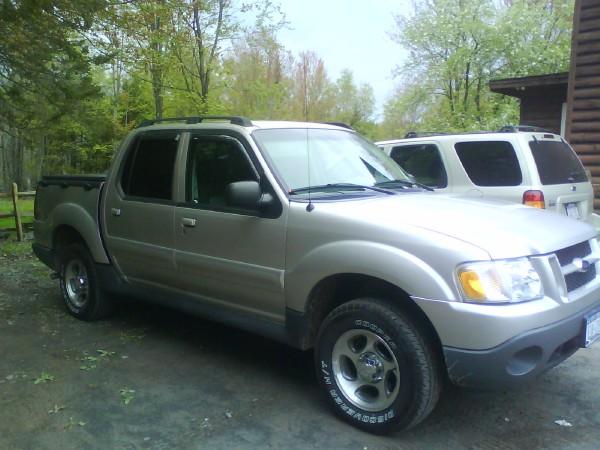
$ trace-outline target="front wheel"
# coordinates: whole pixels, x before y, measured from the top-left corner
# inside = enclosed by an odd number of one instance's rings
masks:
[[[315,351],[317,375],[328,401],[338,415],[353,425],[370,432],[385,433],[404,430],[416,425],[428,416],[437,402],[441,389],[441,381],[439,357],[430,339],[411,317],[401,311],[390,308],[386,303],[376,299],[358,299],[342,305],[330,313],[320,327]]]

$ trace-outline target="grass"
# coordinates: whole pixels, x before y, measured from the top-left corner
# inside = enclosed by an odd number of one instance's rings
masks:
[[[0,257],[19,258],[31,255],[31,242],[25,241],[20,243],[16,239],[16,232],[13,230],[5,240],[0,240]],[[19,205],[21,213],[27,215],[29,213],[30,217],[21,217],[25,228],[27,228],[27,224],[32,224],[33,220],[33,199],[25,199],[19,201]],[[2,198],[0,201],[0,213],[12,213],[13,207],[11,199]],[[8,218],[0,219],[0,230],[14,229],[15,225],[14,216]]]
[[[23,224],[31,224],[33,221],[33,215],[34,199],[30,198],[26,198],[28,199],[19,200],[19,208],[22,216],[22,220]],[[13,211],[12,199],[2,198],[0,201],[0,213],[12,213]],[[0,219],[0,230],[14,228],[15,226],[15,222],[14,217]],[[23,215],[29,215],[29,217],[23,217]]]
[[[5,240],[0,242],[0,257],[6,257],[12,259],[16,258],[20,258],[32,255],[31,245],[31,241],[26,240],[23,242],[18,242],[16,239],[16,233],[12,232],[10,236]]]

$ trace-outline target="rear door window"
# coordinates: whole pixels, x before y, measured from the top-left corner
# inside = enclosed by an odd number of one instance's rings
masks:
[[[516,186],[522,184],[522,175],[519,163],[514,149],[511,143],[506,141],[472,141],[470,142],[460,142],[455,144],[455,150],[468,176],[475,185],[487,187],[510,186]]]
[[[163,200],[172,200],[172,194],[174,169],[178,146],[179,133],[165,133],[167,134],[141,136],[134,144],[129,153],[126,160],[121,180],[121,186],[126,196]]]
[[[436,145],[432,144],[421,144],[415,145],[398,146],[393,148],[390,153],[391,158],[403,168],[407,172],[414,176],[417,181],[433,188],[443,188],[447,187],[447,176],[440,153]]]
[[[562,184],[584,182],[588,181],[583,165],[577,156],[571,148],[563,142],[555,141],[530,141],[529,145],[537,167],[541,183],[544,185]]]

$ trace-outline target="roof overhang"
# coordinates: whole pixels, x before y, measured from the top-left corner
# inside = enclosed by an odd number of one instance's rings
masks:
[[[550,89],[554,90],[563,91],[566,99],[568,80],[568,72],[543,75],[493,80],[489,82],[490,91],[519,98],[529,95],[534,95],[538,94],[542,95]]]

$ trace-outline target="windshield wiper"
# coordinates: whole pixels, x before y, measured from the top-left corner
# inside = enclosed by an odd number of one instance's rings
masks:
[[[397,179],[395,180],[389,180],[376,183],[375,187],[376,186],[385,186],[392,187],[395,185],[399,185],[403,186],[412,187],[416,186],[428,191],[434,191],[434,189],[429,186],[425,185],[425,184],[414,181],[402,180]]]
[[[303,187],[290,190],[290,195],[294,195],[311,191],[337,190],[344,189],[356,190],[361,189],[366,190],[370,190],[382,193],[389,195],[396,195],[393,191],[373,186],[364,185],[352,183],[331,183],[327,184],[317,185]]]

